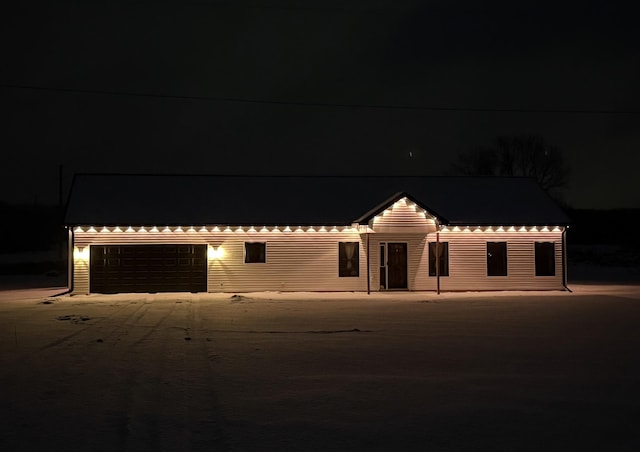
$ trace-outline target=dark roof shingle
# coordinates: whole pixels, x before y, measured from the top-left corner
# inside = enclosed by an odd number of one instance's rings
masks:
[[[520,178],[466,177],[334,177],[248,176],[162,175],[82,174],[75,176],[68,202],[65,221],[69,225],[216,225],[339,225],[350,224],[398,193],[408,194],[430,212],[438,215],[443,223],[473,225],[513,225],[527,224],[544,225],[567,224],[569,220],[562,210],[540,189],[533,179]]]

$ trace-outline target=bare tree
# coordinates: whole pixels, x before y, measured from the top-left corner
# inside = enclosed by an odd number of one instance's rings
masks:
[[[561,191],[568,186],[569,169],[563,158],[561,150],[557,147],[549,144],[541,137],[533,135],[524,135],[522,136],[505,136],[497,138],[493,146],[489,147],[480,147],[468,152],[460,153],[452,164],[450,173],[464,175],[522,176],[535,178],[543,190],[556,199],[561,198]]]

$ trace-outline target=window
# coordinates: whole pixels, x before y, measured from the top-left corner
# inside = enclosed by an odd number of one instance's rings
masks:
[[[359,277],[359,242],[339,242],[339,277]]]
[[[555,276],[555,244],[552,242],[535,242],[535,276]]]
[[[487,242],[487,276],[507,276],[507,242]]]
[[[429,276],[437,276],[437,268],[436,263],[438,264],[439,268],[439,272],[440,276],[449,276],[448,257],[448,242],[429,242]],[[439,256],[439,262],[436,262],[436,249]]]
[[[266,263],[266,242],[245,242],[245,263]]]

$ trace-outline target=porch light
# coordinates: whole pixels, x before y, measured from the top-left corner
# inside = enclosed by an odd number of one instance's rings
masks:
[[[146,233],[147,231],[145,227],[143,226],[141,226],[138,231],[138,232],[142,233]]]
[[[292,232],[290,227],[288,226],[286,226],[284,230],[284,232]]]
[[[544,226],[541,231],[542,232],[550,232],[548,227],[546,226]]]
[[[206,227],[204,226],[202,226],[199,231],[201,233],[207,233],[208,231]]]
[[[176,232],[183,232],[183,229],[179,226],[173,231]]]
[[[512,227],[509,227],[508,232],[515,232],[516,230],[514,226],[510,226]]]
[[[240,233],[244,232],[244,229],[240,226],[234,231],[236,232],[240,232]]]
[[[95,228],[92,225],[88,230],[87,232],[90,233],[95,233],[97,232]]]
[[[457,226],[456,225],[453,229],[453,232],[459,232],[462,230]]]
[[[125,232],[129,233],[133,233],[134,231],[134,230],[130,225],[126,230]]]
[[[224,251],[222,247],[218,246],[217,248],[212,247],[214,246],[209,246],[207,252],[207,256],[209,260],[221,259],[224,255]]]
[[[316,232],[314,228],[312,226],[308,228],[307,232]]]
[[[195,233],[196,231],[192,225],[187,231],[189,233]]]
[[[536,226],[534,226],[530,228],[530,232],[538,232],[538,230]]]
[[[79,260],[88,261],[89,259],[89,247],[87,246],[85,247],[74,247],[73,256],[75,260]]]
[[[336,226],[332,226],[334,227],[329,231],[332,232],[339,232]]]
[[[272,230],[272,232],[281,232],[278,226],[274,226]]]
[[[102,233],[106,233],[110,232],[108,228],[105,225],[101,230],[100,232]]]
[[[218,226],[215,226],[213,227],[211,232],[220,232],[220,230]]]
[[[555,226],[552,231],[553,232],[561,232],[561,228],[557,226]]]
[[[269,232],[266,226],[263,226],[260,230],[261,233],[264,233]]]
[[[504,232],[504,228],[501,226],[499,226],[496,231],[497,232]]]
[[[164,233],[170,233],[171,231],[169,227],[168,226],[164,226],[166,227],[161,231]]]
[[[122,231],[120,227],[116,226],[113,230],[114,233],[121,233]]]
[[[319,232],[327,232],[326,228],[323,226],[319,229]]]
[[[79,227],[79,226],[75,228],[74,231],[74,232],[79,233],[81,233],[85,231],[81,228],[83,227]]]

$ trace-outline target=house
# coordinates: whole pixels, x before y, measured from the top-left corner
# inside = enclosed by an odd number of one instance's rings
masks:
[[[480,177],[325,177],[83,174],[74,178],[68,202],[65,221],[70,235],[70,283],[73,293],[165,292],[328,291],[376,291],[561,290],[566,288],[566,230],[568,218],[531,179]]]

